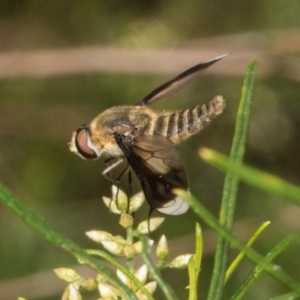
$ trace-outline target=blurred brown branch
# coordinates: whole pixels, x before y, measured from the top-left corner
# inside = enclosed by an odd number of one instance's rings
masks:
[[[251,60],[256,59],[260,60],[260,76],[268,76],[279,73],[295,80],[300,80],[300,63],[286,56],[300,51],[300,29],[261,33],[251,33],[221,36],[188,43],[177,49],[167,49],[137,50],[99,46],[68,49],[22,52],[9,52],[0,54],[0,77],[4,78],[8,77],[25,76],[42,77],[91,72],[145,73],[152,74],[158,74],[175,73],[196,63],[224,53],[231,53],[235,54],[223,61],[217,69],[211,68],[206,72],[211,74],[215,73],[229,75],[242,76],[246,67]]]

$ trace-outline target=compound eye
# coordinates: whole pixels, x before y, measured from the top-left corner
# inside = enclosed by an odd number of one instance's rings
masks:
[[[84,128],[77,130],[76,141],[75,139],[77,151],[85,158],[88,159],[95,159],[98,157],[96,153],[89,145],[89,136],[87,130]]]

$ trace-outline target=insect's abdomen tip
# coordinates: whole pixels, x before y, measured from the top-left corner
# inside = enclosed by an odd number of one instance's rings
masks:
[[[221,113],[222,113],[222,112],[226,106],[226,101],[223,96],[219,95],[215,96],[213,100],[210,102],[214,104],[215,111],[214,114],[217,115]]]

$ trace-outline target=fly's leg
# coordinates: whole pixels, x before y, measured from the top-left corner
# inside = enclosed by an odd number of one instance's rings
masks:
[[[131,167],[130,170],[128,172],[128,188],[129,190],[128,189],[129,200],[132,196],[132,178]]]
[[[116,158],[110,158],[105,161],[106,168],[102,172],[102,174],[108,181],[117,186],[119,185],[118,179],[116,180],[113,179],[111,174],[111,170],[118,166],[118,165],[124,161],[124,158],[122,157],[118,157]]]
[[[102,173],[102,174],[111,184],[116,186],[117,187],[116,202],[117,203],[118,196],[119,192],[119,188],[120,184],[119,177],[117,180],[113,179],[111,172],[111,171],[121,163],[124,161],[124,158],[120,157],[115,158],[114,156],[113,158],[106,159],[105,162],[106,167],[105,169]]]
[[[123,177],[128,173],[128,182],[129,186],[128,195],[128,199],[130,199],[132,195],[132,185],[131,168],[129,164],[128,163],[126,167],[120,174],[117,179],[113,179],[111,172],[111,170],[112,170],[124,161],[124,157],[118,157],[116,158],[110,158],[105,161],[106,168],[105,169],[102,173],[103,176],[110,182],[117,187],[116,199],[117,207],[118,205],[118,200],[117,202],[120,187],[120,183]],[[127,213],[129,210],[129,203],[127,206]]]
[[[108,167],[111,167],[109,166],[113,163],[111,162],[116,159],[115,157],[111,157],[109,158],[104,161],[106,169],[105,167],[105,170],[101,173],[107,178],[105,179],[109,179],[103,174],[105,172]],[[114,165],[108,172],[107,170],[107,175],[110,179],[109,181],[113,180],[112,179],[112,175],[110,171],[113,167],[114,169]]]

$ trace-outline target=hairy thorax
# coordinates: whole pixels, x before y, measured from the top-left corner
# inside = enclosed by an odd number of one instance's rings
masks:
[[[147,128],[156,114],[153,111],[146,107],[130,106],[118,106],[108,109],[99,115],[91,122],[90,127],[91,134],[93,142],[98,148],[101,152],[109,154],[111,156],[122,156],[122,152],[116,143],[112,133],[116,132],[120,133],[124,135],[136,134],[138,132],[141,134],[147,134]]]

